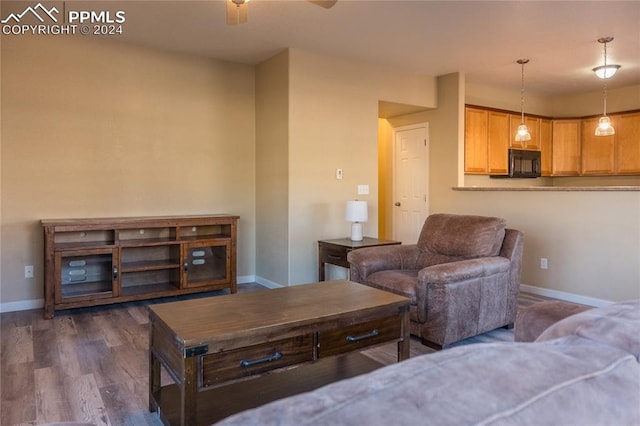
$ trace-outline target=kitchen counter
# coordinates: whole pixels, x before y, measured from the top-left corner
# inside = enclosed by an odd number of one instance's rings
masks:
[[[532,191],[555,192],[572,192],[581,191],[585,192],[592,191],[625,192],[640,192],[640,186],[555,186],[557,187],[549,186],[515,187],[490,187],[469,186],[465,187],[454,187],[451,189],[458,191]]]

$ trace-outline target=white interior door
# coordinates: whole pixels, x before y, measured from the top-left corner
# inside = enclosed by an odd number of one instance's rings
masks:
[[[394,132],[394,204],[393,211],[394,235],[393,239],[400,241],[404,244],[415,244],[428,214],[428,154],[429,150],[428,129],[428,123],[423,123],[419,125],[397,128]]]

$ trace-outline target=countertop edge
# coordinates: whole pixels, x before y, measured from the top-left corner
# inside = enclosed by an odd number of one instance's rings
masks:
[[[614,192],[640,192],[640,186],[578,186],[556,187],[484,187],[471,186],[467,187],[452,187],[453,190],[458,191],[531,191],[554,192],[591,192],[595,191]]]

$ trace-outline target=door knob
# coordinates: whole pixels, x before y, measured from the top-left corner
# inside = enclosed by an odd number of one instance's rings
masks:
[[[399,207],[400,205],[401,207],[401,203],[400,202],[396,202],[394,205]]]

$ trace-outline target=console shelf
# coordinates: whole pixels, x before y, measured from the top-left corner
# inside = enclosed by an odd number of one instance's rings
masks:
[[[231,293],[237,292],[236,273],[237,216],[227,215],[181,216],[41,220],[44,236],[45,282],[44,318],[52,318],[56,310],[107,304],[223,289],[229,289]]]

